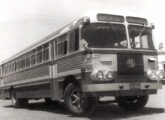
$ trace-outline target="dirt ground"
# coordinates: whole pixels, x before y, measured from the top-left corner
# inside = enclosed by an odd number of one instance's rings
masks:
[[[44,102],[43,100],[35,101],[30,101],[30,103],[28,107],[20,109],[16,109],[11,106],[11,101],[9,100],[0,100],[0,120],[164,120],[165,118],[165,87],[157,92],[159,93],[155,95],[151,95],[147,105],[146,106],[142,111],[134,112],[127,112],[120,109],[117,105],[118,104],[112,104],[99,106],[94,114],[88,117],[84,116],[78,117],[73,115],[67,111],[63,104],[47,106]]]

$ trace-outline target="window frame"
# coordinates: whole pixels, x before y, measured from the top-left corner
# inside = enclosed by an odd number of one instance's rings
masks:
[[[140,50],[155,50],[154,40],[153,39],[153,35],[152,30],[153,32],[152,28],[146,26],[144,31],[143,32],[147,29],[150,30],[151,30],[151,33],[150,36],[152,38],[147,40],[148,46],[148,48],[136,48],[135,44],[134,46],[135,42],[135,38],[137,37],[134,37],[134,41],[130,36],[130,27],[132,26],[141,27],[145,27],[140,25],[129,24],[128,27],[128,31],[130,42],[130,44],[132,44],[131,48],[133,49]],[[144,35],[141,35],[139,40],[140,42],[141,45],[142,43],[142,36]]]
[[[32,49],[34,50],[31,50],[30,57],[31,55],[30,59],[31,58],[30,62],[31,60],[31,66],[32,66],[36,65],[37,61],[36,60],[36,49]]]
[[[49,42],[42,45],[42,61],[45,62],[49,61],[50,57],[50,46]],[[45,46],[46,46],[46,47],[45,48]]]
[[[69,55],[71,53],[73,53],[79,50],[80,48],[79,42],[80,40],[80,36],[79,38],[80,34],[80,30],[79,27],[74,29],[68,33],[68,44],[69,48],[68,46],[68,51]],[[74,49],[72,48],[71,50],[71,34],[74,33]],[[76,46],[76,45],[78,45],[77,49]],[[78,36],[75,35],[78,34]],[[76,34],[76,32],[77,32],[77,33]],[[76,37],[77,37],[77,38],[76,39]],[[73,45],[72,46],[73,48]]]
[[[43,45],[42,45],[36,48],[36,64],[39,64],[43,62]]]
[[[63,34],[58,37],[58,39],[57,39],[57,58],[60,58],[67,55],[68,54],[68,33]],[[63,54],[62,54],[59,52],[59,46],[60,44],[64,44],[63,48],[64,48]],[[66,38],[61,40],[60,37],[67,36],[65,37]],[[65,48],[66,47],[66,48]],[[61,50],[61,49],[60,49]],[[65,51],[66,50],[66,51]],[[60,53],[60,54],[59,53]],[[61,55],[60,54],[61,54]]]

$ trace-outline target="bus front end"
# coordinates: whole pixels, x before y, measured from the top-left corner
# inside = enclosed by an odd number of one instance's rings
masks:
[[[137,110],[143,108],[147,102],[150,94],[156,94],[158,89],[162,89],[162,81],[164,76],[164,72],[158,70],[158,65],[157,52],[154,46],[153,41],[152,35],[153,25],[149,23],[146,19],[142,18],[134,17],[127,16],[127,17],[112,15],[102,14],[98,14],[96,17],[97,21],[86,24],[81,28],[81,41],[80,41],[86,52],[85,56],[86,56],[84,63],[85,63],[83,78],[83,84],[82,86],[83,92],[89,95],[97,97],[106,96],[115,96],[116,100],[120,107],[126,110]]]

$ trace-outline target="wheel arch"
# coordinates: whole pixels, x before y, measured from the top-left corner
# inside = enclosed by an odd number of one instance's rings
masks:
[[[80,82],[74,75],[70,75],[66,77],[65,78],[63,84],[63,89],[64,91],[66,87],[69,83],[73,83],[80,86]]]

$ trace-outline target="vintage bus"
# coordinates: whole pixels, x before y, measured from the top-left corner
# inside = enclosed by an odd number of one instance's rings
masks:
[[[147,102],[150,94],[156,94],[158,89],[162,88],[162,80],[164,76],[164,72],[158,70],[157,50],[155,49],[152,34],[154,27],[146,18],[108,14],[98,13],[94,15],[78,19],[49,35],[36,43],[10,58],[2,63],[0,68],[1,72],[0,83],[1,87],[1,91],[3,98],[11,98],[12,104],[15,107],[22,107],[26,105],[29,99],[37,99],[44,98],[47,103],[49,103],[63,100],[68,109],[73,113],[78,114],[82,114],[86,112],[93,111],[95,106],[99,103],[101,97],[107,96],[111,96],[115,98],[114,102],[117,102],[120,107],[126,110],[138,110],[143,108]]]

